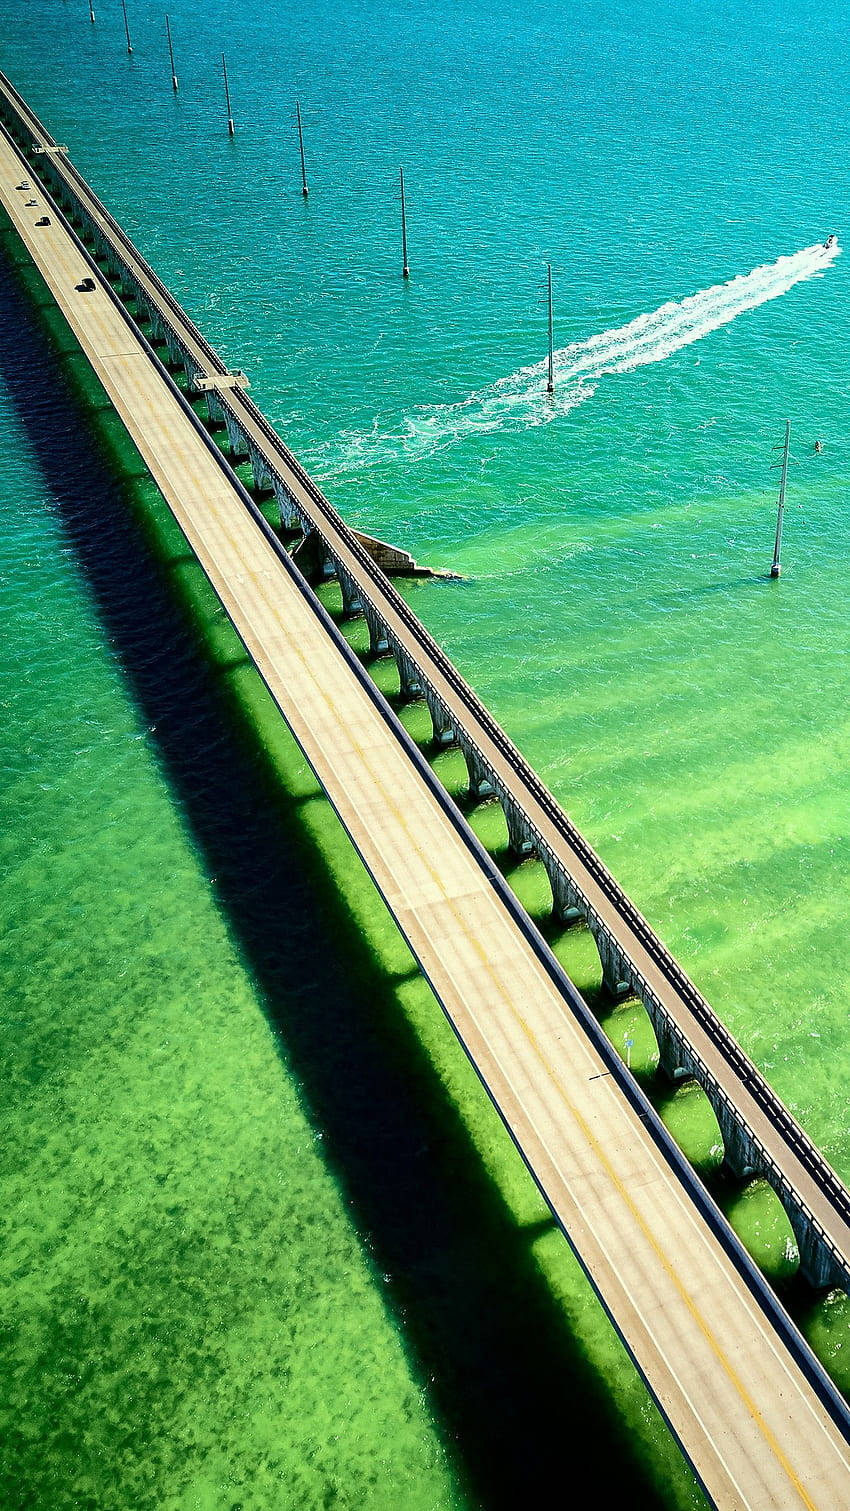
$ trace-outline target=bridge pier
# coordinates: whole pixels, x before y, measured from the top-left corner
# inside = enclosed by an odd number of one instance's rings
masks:
[[[508,830],[509,846],[514,855],[521,860],[527,858],[536,853],[537,847],[537,837],[521,809],[504,792],[500,792],[499,797],[506,821]]]
[[[817,1290],[837,1289],[850,1290],[850,1276],[812,1224],[808,1214],[802,1212],[789,1193],[778,1190],[777,1194],[789,1219],[800,1257],[800,1271],[811,1286]]]
[[[675,1030],[666,1014],[661,1011],[650,994],[646,992],[638,993],[650,1020],[659,1050],[659,1068],[671,1083],[675,1083],[685,1078],[695,1076],[695,1063],[689,1054],[685,1042]]]
[[[423,697],[423,686],[419,672],[410,658],[396,645],[393,652],[399,672],[400,688],[400,695],[403,702],[413,702]]]
[[[166,345],[166,330],[163,321],[151,305],[150,310],[151,338],[151,344],[155,346],[160,345]]]
[[[309,582],[314,583],[331,580],[337,575],[335,563],[329,555],[325,544],[320,535],[311,528],[307,528],[292,552],[292,559]]]
[[[274,477],[267,463],[258,449],[248,440],[248,452],[253,474],[255,491],[259,493],[274,493]]]
[[[156,336],[161,327],[156,310],[152,303],[144,294],[140,293],[137,300],[137,323],[147,324],[150,328],[151,338]],[[150,344],[154,344],[153,338]]]
[[[364,614],[369,631],[370,645],[370,654],[375,657],[384,656],[390,652],[390,648],[386,630],[381,620],[370,606],[364,604]]]
[[[241,428],[228,409],[222,407],[228,438],[231,460],[236,463],[249,459],[249,452],[247,440]]]
[[[447,747],[456,743],[456,735],[454,727],[446,709],[441,700],[426,686],[425,691],[425,699],[431,715],[434,741],[438,746]]]
[[[710,1098],[720,1128],[724,1146],[723,1167],[738,1180],[749,1180],[754,1176],[766,1173],[766,1167],[760,1150],[739,1120],[723,1100],[715,1096]]]
[[[568,875],[548,857],[544,853],[543,858],[552,891],[553,901],[553,915],[559,922],[568,926],[585,920],[585,915],[580,894]]]
[[[495,788],[491,771],[482,759],[474,746],[459,728],[457,734],[458,742],[464,757],[469,779],[469,796],[475,802],[483,801],[495,795]]]
[[[167,359],[164,364],[171,369],[182,366],[184,361],[183,351],[168,323],[160,319],[155,334],[156,344],[164,344],[167,351]]]
[[[636,992],[630,977],[628,964],[608,932],[600,923],[593,913],[589,913],[587,921],[595,940],[602,968],[602,981],[603,989],[611,999],[617,1001],[633,994],[640,996],[640,991]]]
[[[218,395],[213,387],[205,391],[210,428],[214,430],[223,428],[225,424],[225,414]]]
[[[197,392],[196,385],[196,379],[201,376],[201,370],[191,358],[188,353],[184,352],[182,365],[185,372],[190,396]]]
[[[363,615],[363,604],[355,582],[348,572],[341,568],[337,568],[337,575],[341,588],[343,613],[346,618],[354,618]]]
[[[280,525],[283,530],[289,532],[299,528],[303,528],[303,522],[300,514],[288,489],[277,477],[273,477],[272,483],[279,510]],[[212,391],[208,394],[212,410]],[[216,399],[216,404],[221,408]]]

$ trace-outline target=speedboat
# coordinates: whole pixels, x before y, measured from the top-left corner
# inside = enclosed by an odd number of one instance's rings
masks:
[[[823,245],[824,249],[830,250],[837,242],[837,235],[833,233],[829,235]]]

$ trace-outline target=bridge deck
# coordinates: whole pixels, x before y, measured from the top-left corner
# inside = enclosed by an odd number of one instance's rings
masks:
[[[423,779],[395,730],[328,632],[294,568],[287,568],[247,512],[232,481],[129,326],[102,279],[92,294],[75,289],[92,269],[52,208],[49,227],[34,224],[46,212],[42,196],[15,190],[27,167],[5,134],[0,137],[0,198],[373,877],[552,1207],[712,1499],[723,1509],[836,1511],[850,1501],[848,1445],[745,1284],[724,1246],[704,1223],[642,1121],[607,1073],[608,1066],[571,1013],[569,1004],[483,870],[458,818]]]

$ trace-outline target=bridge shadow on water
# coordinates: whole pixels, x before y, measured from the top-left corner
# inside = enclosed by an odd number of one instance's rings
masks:
[[[129,477],[108,447],[35,314],[28,292],[0,257],[0,372],[49,486],[144,720],[154,726],[167,779],[195,835],[233,933],[301,1088],[302,1097],[377,1270],[393,1277],[385,1294],[416,1377],[426,1389],[450,1452],[475,1504],[491,1509],[535,1505],[590,1472],[609,1498],[627,1500],[633,1511],[665,1504],[650,1467],[633,1451],[615,1407],[539,1271],[532,1244],[549,1220],[524,1228],[513,1219],[395,996],[395,982],[379,968],[301,819],[299,802],[284,792],[231,688],[229,675],[202,653],[184,606],[178,606],[167,566],[150,552]],[[83,371],[68,339],[70,373]]]

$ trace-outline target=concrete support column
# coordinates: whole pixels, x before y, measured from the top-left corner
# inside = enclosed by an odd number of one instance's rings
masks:
[[[281,528],[286,531],[298,529],[302,522],[291,495],[282,481],[276,477],[272,477],[272,484],[278,505]]]
[[[811,1223],[808,1217],[783,1189],[776,1191],[789,1219],[799,1252],[801,1273],[813,1288],[819,1290],[837,1288],[850,1292],[850,1276],[834,1256]]]
[[[94,234],[95,236],[95,256],[98,258],[108,259],[108,244],[106,239],[100,231],[96,229]]]
[[[721,1131],[724,1145],[724,1165],[737,1179],[745,1180],[757,1175],[767,1174],[760,1152],[736,1114],[715,1088],[705,1086]],[[704,1086],[703,1077],[698,1078]]]
[[[150,301],[146,295],[140,292],[137,301],[137,321],[141,323],[146,321],[150,326],[152,332],[155,332],[157,323],[154,309]]]
[[[213,429],[221,429],[225,424],[224,410],[215,389],[211,388],[206,390],[206,398],[210,424]],[[158,319],[155,323],[155,328],[162,329]]]
[[[328,554],[325,543],[316,531],[309,527],[305,532],[301,540],[295,547],[292,553],[292,559],[309,582],[314,583],[331,579],[336,575],[336,565]]]
[[[183,366],[187,381],[190,397],[196,393],[195,384],[195,380],[200,374],[200,369],[187,352],[183,351]]]
[[[553,916],[563,924],[572,924],[581,921],[585,916],[584,901],[571,879],[551,858],[544,854],[543,858],[552,891],[553,901]]]
[[[254,480],[255,489],[259,493],[274,492],[274,481],[273,476],[264,458],[257,448],[249,440],[248,449]]]
[[[227,409],[223,408],[224,417],[227,430],[231,459],[236,462],[247,458],[248,454],[247,441],[240,427],[235,419]]]
[[[396,647],[394,654],[398,668],[400,683],[400,694],[403,701],[415,701],[423,696],[423,688],[418,670],[414,664],[400,648]]]
[[[510,849],[518,858],[523,859],[535,853],[537,848],[537,839],[524,814],[505,793],[500,793],[500,800],[507,824]]]
[[[672,1083],[694,1075],[694,1063],[688,1055],[687,1048],[667,1016],[649,995],[641,995],[642,1000],[650,1020],[659,1050],[659,1067]]]
[[[119,289],[122,300],[135,299],[137,292],[137,286],[133,276],[123,263],[119,263],[118,269],[119,275]]]
[[[161,334],[168,354],[167,365],[172,366],[178,365],[182,359],[182,353],[174,333],[166,322],[161,321]]]
[[[112,246],[107,246],[106,252],[107,270],[110,277],[116,280],[120,279],[123,273],[123,265]]]
[[[369,630],[370,644],[370,653],[374,656],[382,656],[389,653],[390,648],[385,627],[374,610],[367,606],[363,610]]]
[[[152,345],[163,344],[165,340],[165,331],[163,323],[155,306],[152,302],[144,301],[144,306],[150,325],[150,340]]]
[[[603,987],[611,998],[618,1000],[632,993],[632,985],[629,979],[626,964],[608,933],[593,916],[589,914],[588,923],[594,935],[602,967]]]
[[[492,797],[495,793],[495,787],[490,770],[483,761],[477,751],[464,737],[462,733],[458,731],[458,741],[464,756],[469,777],[469,792],[472,799],[477,802]]]
[[[441,747],[447,747],[456,742],[456,733],[447,711],[442,702],[430,689],[425,688],[425,699],[431,714],[434,742]]]
[[[339,569],[337,573],[342,593],[343,614],[347,617],[357,617],[363,613],[363,605],[353,579],[346,570]]]

